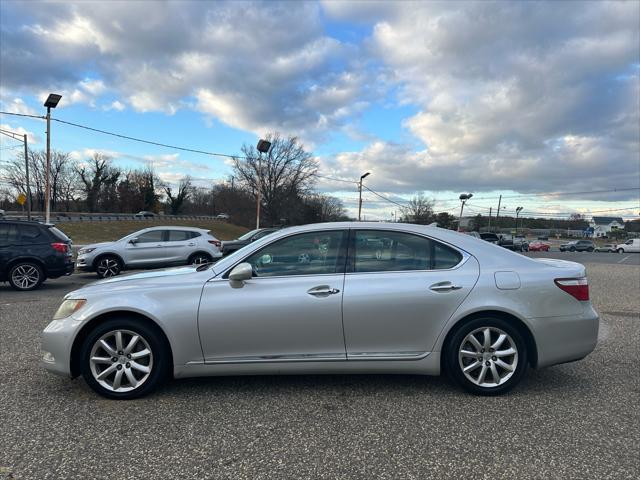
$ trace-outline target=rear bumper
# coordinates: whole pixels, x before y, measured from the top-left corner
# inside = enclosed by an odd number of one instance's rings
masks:
[[[570,316],[535,318],[528,319],[535,337],[538,353],[537,367],[544,367],[574,361],[584,358],[594,350],[597,343],[599,327],[599,316],[590,303],[586,303],[583,310],[583,314],[578,316]]]
[[[57,266],[54,268],[49,267],[47,270],[47,276],[50,278],[57,278],[63,276],[67,276],[72,274],[75,268],[74,262],[72,261],[61,266]]]

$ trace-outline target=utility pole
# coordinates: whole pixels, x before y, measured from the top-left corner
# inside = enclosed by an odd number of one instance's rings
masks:
[[[26,178],[27,200],[27,214],[28,220],[31,220],[31,198],[30,179],[29,172],[28,149],[28,143],[27,136],[25,133],[23,136],[24,145],[25,165]]]
[[[359,182],[359,202],[358,217],[358,221],[361,221],[362,200],[362,189],[363,179],[370,175],[370,172],[367,172],[361,176]]]
[[[499,198],[498,209],[496,215],[496,227],[498,230],[499,232],[499,220],[498,222],[499,217],[501,202],[502,195],[500,195]]]
[[[490,207],[488,223],[488,228],[490,232],[491,230],[491,223],[492,211],[492,207]]]

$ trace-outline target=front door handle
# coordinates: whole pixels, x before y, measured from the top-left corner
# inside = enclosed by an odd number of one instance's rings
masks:
[[[441,282],[433,284],[429,287],[431,291],[440,292],[444,292],[461,289],[463,287],[461,286],[452,284],[451,282]]]
[[[306,291],[310,295],[320,297],[324,297],[335,294],[339,293],[340,291],[339,289],[333,288],[327,285],[323,285],[314,287]]]

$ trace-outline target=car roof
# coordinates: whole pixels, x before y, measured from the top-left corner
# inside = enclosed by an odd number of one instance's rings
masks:
[[[50,228],[55,226],[55,224],[42,222],[41,221],[33,220],[29,220],[7,219],[0,219],[1,224],[2,223],[7,223],[23,225],[29,225],[44,226]]]
[[[139,231],[144,231],[167,230],[175,230],[188,231],[203,232],[207,232],[211,230],[196,227],[180,226],[154,226],[152,227],[148,227]]]

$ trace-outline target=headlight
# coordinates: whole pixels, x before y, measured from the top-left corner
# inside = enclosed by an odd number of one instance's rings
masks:
[[[83,248],[78,251],[78,254],[86,254],[91,252],[95,250],[96,248],[94,247],[92,248]]]
[[[53,318],[55,320],[63,319],[71,315],[77,311],[85,305],[86,301],[85,299],[68,299],[64,300],[56,312]]]

